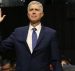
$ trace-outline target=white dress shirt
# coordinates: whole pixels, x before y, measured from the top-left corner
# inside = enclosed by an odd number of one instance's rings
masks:
[[[28,45],[31,52],[32,53],[33,52],[32,47],[32,32],[33,32],[32,28],[35,28],[31,25],[30,23],[29,28],[27,38],[27,40],[26,41]],[[37,30],[36,29],[37,39],[38,39],[41,29],[41,23],[40,23],[35,27]]]

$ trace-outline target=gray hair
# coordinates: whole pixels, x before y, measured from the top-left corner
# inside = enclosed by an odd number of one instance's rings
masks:
[[[41,3],[37,1],[31,1],[28,5],[28,9],[27,7],[28,11],[30,6],[35,4],[39,6],[42,12],[43,12],[43,7],[42,3]]]

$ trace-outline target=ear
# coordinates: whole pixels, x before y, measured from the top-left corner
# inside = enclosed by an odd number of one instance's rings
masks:
[[[29,16],[27,11],[27,18]]]
[[[44,12],[42,12],[41,17],[45,16],[44,15]]]
[[[28,13],[27,11],[27,15],[28,17]]]

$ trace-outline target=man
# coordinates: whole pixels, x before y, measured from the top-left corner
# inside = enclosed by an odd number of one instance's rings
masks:
[[[1,71],[11,71],[12,70],[11,65],[11,61],[7,59],[3,59],[2,62],[1,67]]]
[[[56,36],[56,31],[50,28],[42,26],[41,19],[44,16],[43,7],[41,3],[37,1],[32,1],[28,4],[27,13],[28,11],[27,15],[30,21],[29,24],[29,26],[26,26],[15,29],[15,30],[6,40],[2,41],[0,49],[1,52],[3,52],[8,49],[15,49],[16,53],[16,71],[50,71],[50,64],[53,64],[54,67],[54,71],[61,71],[61,68],[59,63],[58,62],[59,58],[58,43]]]

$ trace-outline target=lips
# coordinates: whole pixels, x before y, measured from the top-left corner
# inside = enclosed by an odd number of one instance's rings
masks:
[[[32,16],[30,17],[38,17],[34,15]]]
[[[36,18],[38,16],[31,16],[32,18]]]

